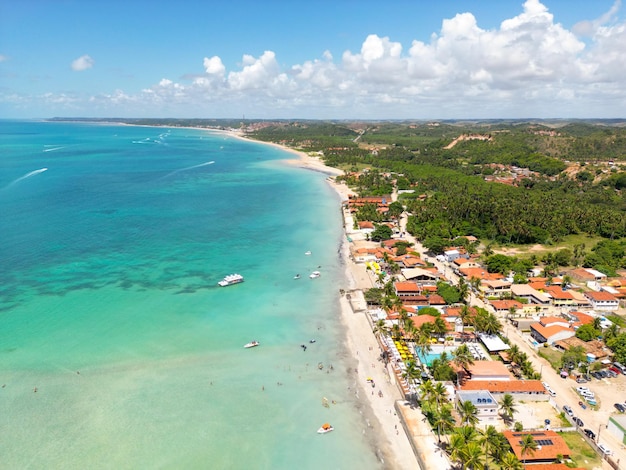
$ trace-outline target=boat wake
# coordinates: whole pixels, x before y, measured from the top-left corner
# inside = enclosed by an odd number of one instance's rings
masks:
[[[56,147],[44,149],[43,152],[49,152],[59,150],[65,148],[64,146],[59,146],[61,147]]]
[[[44,172],[48,170],[48,168],[40,168],[42,169],[35,170],[28,173],[18,178],[13,181],[8,185],[4,189],[9,188],[21,181],[28,178]]]
[[[159,179],[160,180],[167,178],[181,172],[190,170],[213,164],[215,163],[214,161],[210,161],[204,163],[184,168],[176,170],[164,176]]]

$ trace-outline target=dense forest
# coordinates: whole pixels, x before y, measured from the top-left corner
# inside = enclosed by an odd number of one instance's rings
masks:
[[[438,122],[434,123],[377,123],[307,122],[271,124],[250,133],[256,139],[286,143],[306,151],[322,152],[325,163],[346,170],[344,179],[362,195],[386,195],[394,188],[413,191],[401,194],[400,199],[410,215],[407,230],[421,240],[438,239],[448,242],[461,235],[474,235],[486,243],[554,245],[570,235],[584,234],[618,242],[626,236],[626,122],[522,122],[490,121],[477,123]],[[601,264],[611,270],[626,266],[623,254],[609,261],[602,259]]]

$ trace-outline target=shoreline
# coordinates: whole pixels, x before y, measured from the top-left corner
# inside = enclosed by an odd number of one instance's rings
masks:
[[[348,370],[357,375],[356,399],[367,407],[364,418],[375,434],[374,451],[385,468],[420,468],[404,424],[398,415],[396,403],[403,398],[395,382],[395,378],[379,359],[381,350],[365,311],[355,311],[350,298],[345,294],[339,297],[340,319],[343,326],[345,346],[355,367]],[[326,181],[339,196],[342,202],[348,199],[348,195],[355,193],[344,184],[337,183],[332,177],[344,174],[341,170],[327,166],[319,159],[304,152],[274,143],[250,139],[235,132],[219,131],[248,141],[270,145],[293,154],[298,158],[283,160],[286,164],[312,171],[316,171],[330,176]],[[343,240],[340,247],[341,258],[345,269],[344,278],[347,285],[346,292],[361,299],[363,290],[373,287],[371,279],[364,265],[357,264],[351,258],[345,214],[343,222]],[[374,379],[375,387],[371,389],[367,378]],[[377,423],[371,423],[369,418],[374,418]],[[382,397],[377,394],[382,391]]]

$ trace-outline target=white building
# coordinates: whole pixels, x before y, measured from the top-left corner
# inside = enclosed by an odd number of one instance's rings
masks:
[[[495,425],[498,420],[498,403],[491,393],[485,390],[473,391],[465,391],[461,390],[456,393],[457,405],[457,409],[460,408],[462,402],[469,401],[473,403],[477,410],[477,417],[479,420],[479,424],[483,426]]]

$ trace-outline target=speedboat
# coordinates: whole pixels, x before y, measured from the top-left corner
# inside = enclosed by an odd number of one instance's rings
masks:
[[[223,280],[218,282],[218,285],[222,287],[237,284],[243,282],[244,282],[244,278],[242,275],[238,274],[232,274],[225,276]]]
[[[317,432],[321,434],[327,433],[332,431],[334,430],[333,426],[328,423],[324,423],[318,430]]]
[[[321,275],[322,274],[318,271],[313,271],[310,275],[309,277],[312,279],[319,278]]]
[[[259,341],[254,340],[244,345],[244,348],[250,348],[255,347],[260,345]]]
[[[313,253],[311,251],[307,251],[306,250],[305,255],[310,255]]]
[[[300,274],[296,274],[294,277],[295,280],[300,279]]]

